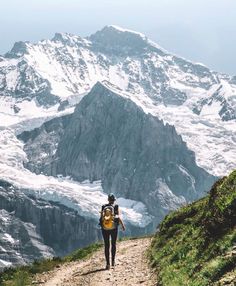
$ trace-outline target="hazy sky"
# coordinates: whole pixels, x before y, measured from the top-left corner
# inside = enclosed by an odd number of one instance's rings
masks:
[[[37,41],[41,39],[52,38],[55,32],[68,32],[84,36],[90,35],[104,26],[108,24],[114,24],[124,27],[142,32],[150,38],[169,51],[173,52],[186,58],[197,62],[201,62],[216,70],[236,75],[236,57],[235,53],[236,39],[236,0],[82,0],[2,0],[0,3],[0,37],[1,41],[0,48],[0,54],[3,54],[12,48],[13,42],[21,40]]]

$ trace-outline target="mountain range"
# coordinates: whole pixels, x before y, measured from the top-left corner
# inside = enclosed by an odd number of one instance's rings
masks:
[[[39,254],[60,255],[85,244],[84,236],[91,234],[91,240],[97,240],[97,233],[91,230],[96,227],[100,205],[106,201],[106,193],[113,191],[116,195],[130,234],[135,234],[151,232],[168,212],[186,203],[203,196],[217,177],[227,173],[235,167],[236,78],[215,72],[203,65],[191,62],[168,52],[142,34],[114,26],[108,26],[86,38],[59,32],[50,40],[43,40],[34,44],[27,42],[16,42],[11,51],[0,57],[0,167],[2,184],[1,189],[4,199],[1,208],[2,229],[9,235],[3,237],[5,247],[0,252],[0,260],[3,265],[32,261]],[[60,225],[60,217],[69,215],[69,226],[76,216],[81,227],[74,232],[65,228],[75,240],[71,240],[62,248],[51,242],[44,229],[54,223],[56,234]],[[30,255],[27,248],[22,247],[17,258],[12,256],[12,250],[17,241],[25,241],[26,236],[32,250]],[[28,235],[17,237],[11,230],[15,222]],[[40,219],[34,219],[34,213],[39,213],[44,209],[45,226],[40,225]],[[18,198],[31,203],[23,204],[18,204]],[[16,204],[21,210],[15,212]],[[87,220],[91,227],[86,229]],[[29,216],[24,215],[29,210]]]
[[[198,164],[213,174],[220,176],[235,168],[235,122],[236,114],[235,108],[236,102],[236,77],[214,72],[202,64],[194,63],[167,52],[142,34],[113,26],[107,26],[89,37],[85,38],[65,33],[58,33],[50,40],[43,40],[34,44],[27,42],[16,42],[11,51],[0,57],[0,81],[1,111],[5,113],[0,119],[4,124],[11,125],[25,118],[40,116],[44,110],[59,104],[61,109],[80,100],[92,87],[98,81],[107,81],[119,88],[123,92],[128,92],[132,100],[141,105],[154,115],[175,126],[178,133],[182,135],[188,145],[196,154]]]

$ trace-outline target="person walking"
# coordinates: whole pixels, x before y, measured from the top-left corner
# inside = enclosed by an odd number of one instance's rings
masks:
[[[113,269],[115,265],[116,246],[116,242],[118,233],[118,226],[121,225],[123,231],[125,231],[125,226],[122,220],[119,215],[119,207],[115,202],[116,198],[115,197],[112,193],[108,195],[108,204],[103,205],[101,211],[100,221],[100,225],[102,230],[102,234],[104,242],[104,250],[106,262],[106,269],[109,270],[110,268],[110,237],[111,239],[111,265]]]

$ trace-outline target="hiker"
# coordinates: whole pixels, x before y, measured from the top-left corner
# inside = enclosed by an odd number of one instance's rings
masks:
[[[110,236],[111,238],[111,259],[112,257],[111,263],[113,269],[115,265],[116,243],[119,223],[121,226],[123,231],[125,231],[125,227],[123,222],[119,216],[119,206],[116,204],[114,204],[115,200],[116,200],[114,194],[109,194],[108,197],[108,204],[103,205],[101,211],[100,221],[99,223],[101,227],[104,241],[105,248],[106,268],[108,271],[110,268]]]

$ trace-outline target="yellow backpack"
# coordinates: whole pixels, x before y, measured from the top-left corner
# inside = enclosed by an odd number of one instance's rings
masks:
[[[116,228],[117,226],[117,222],[116,215],[118,215],[118,205],[112,206],[114,205],[106,205],[102,207],[101,220],[101,225],[104,230],[111,230]]]

